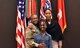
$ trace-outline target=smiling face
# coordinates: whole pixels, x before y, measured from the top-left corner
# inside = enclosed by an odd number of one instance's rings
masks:
[[[47,20],[51,19],[52,13],[50,12],[52,11],[48,9],[48,10],[45,11],[45,14],[44,14]]]
[[[38,16],[36,15],[32,15],[31,17],[31,21],[33,24],[37,24],[38,22]]]
[[[40,23],[40,29],[41,31],[45,31],[47,27],[46,22],[42,21]]]

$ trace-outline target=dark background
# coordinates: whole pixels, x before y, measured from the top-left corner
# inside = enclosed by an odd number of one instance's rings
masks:
[[[16,8],[17,4],[17,0],[0,0],[0,48],[18,48],[16,46],[15,35],[15,31],[16,29],[15,30],[16,26],[16,10],[17,6]],[[80,19],[80,0],[65,0],[65,5],[66,9],[65,7],[66,11],[67,24],[67,28],[63,35],[64,35],[63,46],[63,48],[80,48],[80,21],[79,23]]]

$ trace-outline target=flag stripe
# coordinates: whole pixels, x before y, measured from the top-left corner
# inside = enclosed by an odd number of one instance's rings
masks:
[[[30,18],[31,14],[31,0],[28,0],[28,11],[27,18]]]
[[[32,14],[36,14],[36,0],[32,0]]]

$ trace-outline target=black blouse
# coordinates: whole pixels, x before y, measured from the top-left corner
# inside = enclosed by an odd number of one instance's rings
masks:
[[[48,24],[48,21],[47,24],[47,30],[46,28],[47,33],[48,33],[52,36],[52,40],[58,40],[56,41],[63,40],[63,35],[60,27],[57,21],[54,21],[52,18],[51,23],[52,24]]]

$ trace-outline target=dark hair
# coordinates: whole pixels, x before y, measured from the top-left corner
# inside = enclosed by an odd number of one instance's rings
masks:
[[[45,22],[46,25],[46,20],[45,19],[41,19],[39,20],[39,24],[40,26],[41,22]]]
[[[48,8],[46,8],[45,10],[44,8],[44,13],[48,10],[50,10],[52,13],[52,10]]]

